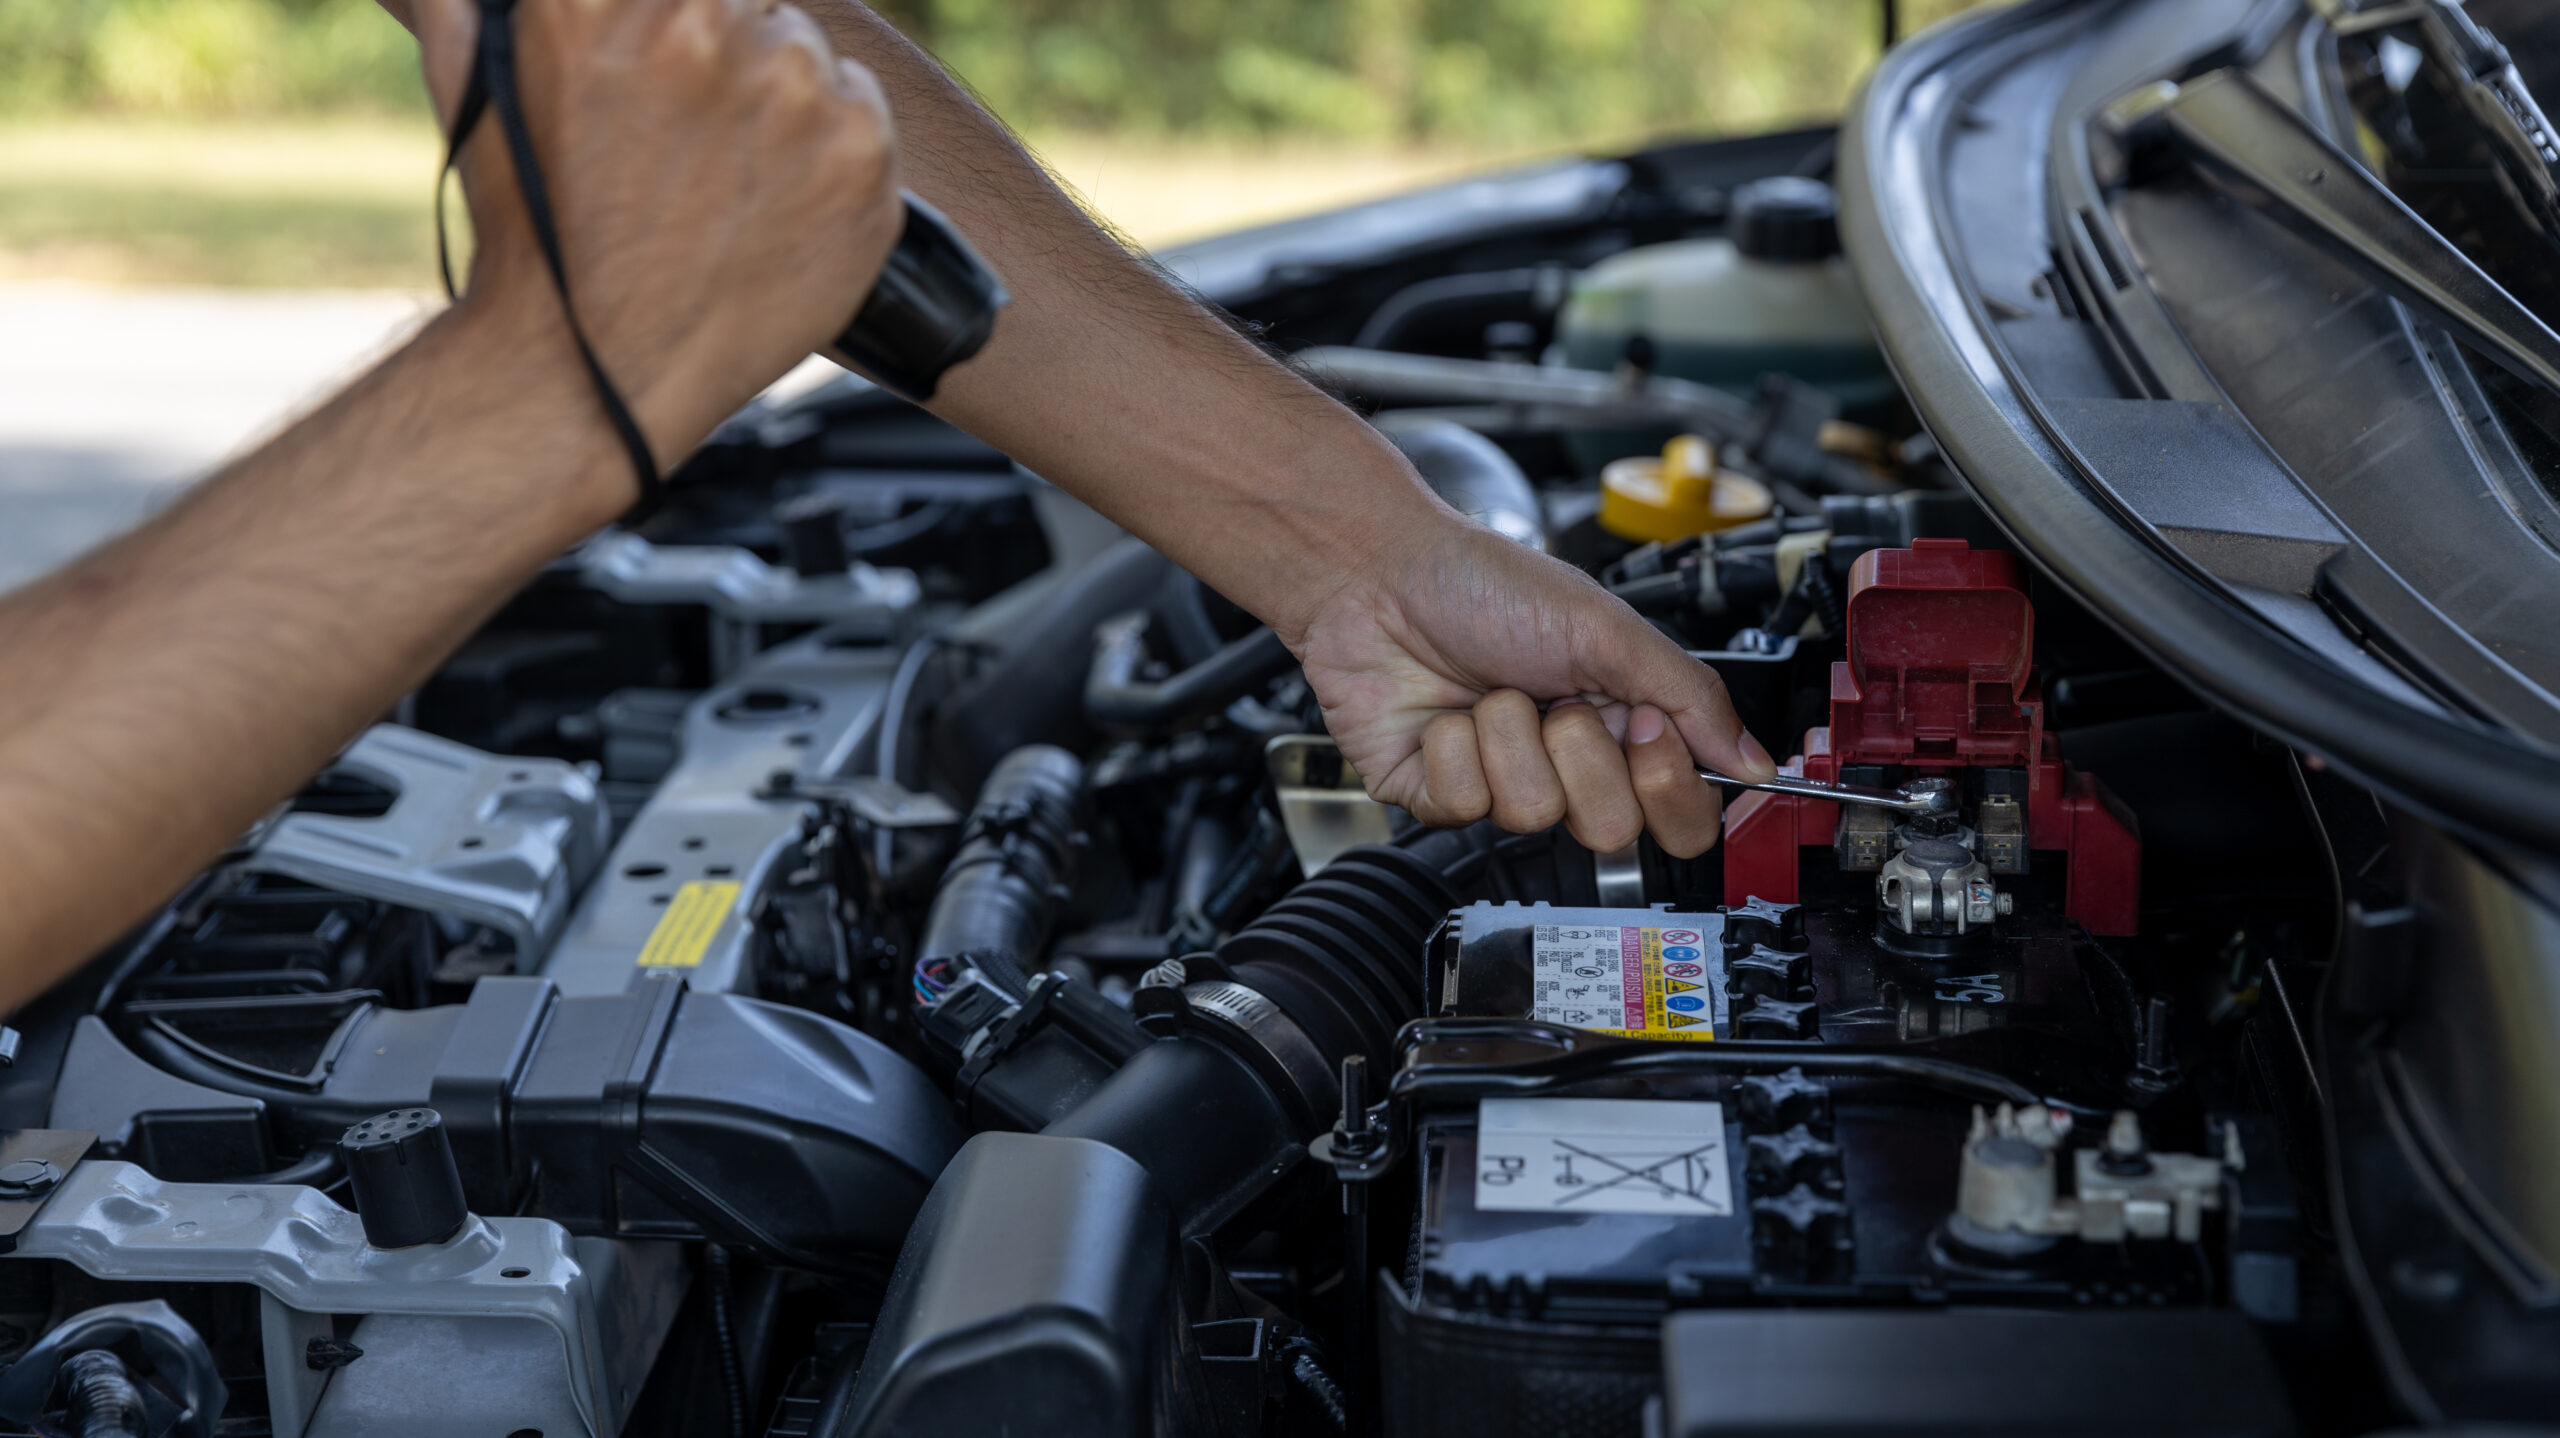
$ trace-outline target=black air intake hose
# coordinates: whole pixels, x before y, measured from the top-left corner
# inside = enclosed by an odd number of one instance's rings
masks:
[[[1334,1121],[1340,1061],[1355,1053],[1382,1072],[1401,1024],[1424,1014],[1424,947],[1457,898],[1431,864],[1392,846],[1364,846],[1340,855],[1315,879],[1303,883],[1215,952],[1190,961],[1187,984],[1141,989],[1134,1007],[1161,1041],[1146,1044],[1045,1133],[1101,1141],[1138,1160],[1150,1171],[1182,1231],[1197,1233],[1223,1222],[1295,1164],[1305,1142]]]
[[[1198,1391],[1178,1345],[1177,1236],[1213,1232],[1300,1164],[1309,1138],[1333,1122],[1337,1066],[1350,1053],[1384,1065],[1400,1023],[1424,1012],[1424,945],[1458,897],[1434,862],[1390,845],[1349,850],[1218,949],[1191,962],[1190,983],[1139,990],[1137,1007],[1159,1037],[1039,1135],[980,1134],[941,1178],[902,1254],[866,1364],[841,1380],[816,1430],[833,1438],[1015,1430],[1076,1435],[1132,1432],[1130,1416]],[[1430,850],[1433,859],[1470,863],[1479,844],[1458,838]]]
[[[1276,1003],[1325,1053],[1332,1066],[1354,1053],[1364,1056],[1375,1073],[1390,1069],[1394,1035],[1404,1022],[1425,1014],[1423,945],[1459,899],[1443,874],[1427,860],[1396,846],[1372,845],[1348,850],[1291,891],[1218,949],[1216,958],[1233,979]]]
[[[1086,819],[1082,764],[1074,755],[1053,746],[1031,744],[1006,755],[989,776],[970,815],[957,853],[946,868],[916,947],[917,958],[955,958],[963,954],[1002,955],[996,966],[1019,986],[1020,971],[1035,967],[1057,914],[1072,883]]]

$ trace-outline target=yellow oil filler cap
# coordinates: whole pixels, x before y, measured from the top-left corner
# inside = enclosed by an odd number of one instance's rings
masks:
[[[1718,470],[1712,446],[1701,436],[1686,433],[1671,440],[1659,456],[1633,456],[1609,463],[1602,469],[1599,526],[1619,538],[1639,542],[1663,542],[1725,530],[1769,515],[1774,504],[1769,490],[1758,481]]]

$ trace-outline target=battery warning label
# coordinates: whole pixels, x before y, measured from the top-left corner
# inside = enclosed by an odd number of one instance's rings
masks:
[[[1533,936],[1533,1019],[1649,1039],[1713,1040],[1718,1007],[1709,940],[1700,930],[1676,927],[1565,924],[1536,926]]]
[[[1721,1104],[1664,1100],[1486,1099],[1479,1106],[1474,1204],[1479,1211],[1574,1212],[1730,1216],[1735,1208]]]

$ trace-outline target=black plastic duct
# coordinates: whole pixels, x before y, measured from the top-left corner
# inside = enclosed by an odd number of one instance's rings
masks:
[[[821,1435],[861,1434],[868,1438],[956,1438],[960,1435],[1035,1434],[1045,1438],[1126,1438],[1216,1433],[1215,1416],[1176,1407],[1203,1390],[1198,1378],[1177,1376],[1193,1358],[1176,1292],[1176,1246],[1165,1202],[1145,1166],[1102,1142],[1046,1135],[988,1133],[971,1140],[933,1191],[895,1272],[863,1364],[840,1377],[809,1431]]]
[[[201,1086],[263,1099],[281,1126],[308,1143],[326,1143],[349,1125],[387,1110],[426,1107],[441,1114],[473,1212],[547,1216],[577,1234],[708,1239],[752,1249],[785,1264],[832,1272],[860,1268],[899,1242],[934,1181],[966,1135],[951,1104],[918,1068],[874,1039],[814,1013],[733,995],[690,992],[676,979],[645,981],[626,994],[564,998],[542,978],[495,976],[480,979],[466,1004],[415,1010],[366,1009],[351,1017],[324,1079],[308,1090],[257,1082],[146,1027],[133,1037],[151,1063]]]
[[[1004,755],[1034,743],[1081,748],[1093,739],[1081,702],[1095,630],[1112,616],[1147,606],[1177,571],[1169,560],[1136,538],[1118,542],[1070,574],[1038,576],[977,607],[945,636],[952,651],[968,656],[968,670],[933,707],[931,722],[922,726],[935,772],[962,792],[975,792]]]

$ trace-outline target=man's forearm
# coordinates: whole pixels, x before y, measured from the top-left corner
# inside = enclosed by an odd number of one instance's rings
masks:
[[[190,494],[142,528],[0,603],[0,855],[0,1008],[30,996],[180,883],[431,668],[546,561],[628,503],[632,486],[585,412],[592,404],[555,333],[454,311],[323,409]]]
[[[1292,628],[1346,577],[1371,563],[1361,545],[1446,517],[1392,447],[1351,414],[1262,353],[1089,221],[1018,145],[925,54],[854,0],[804,0],[843,51],[876,71],[893,104],[905,183],[952,217],[1016,294],[985,353],[947,377],[932,409],[1102,510],[1292,637]]]

